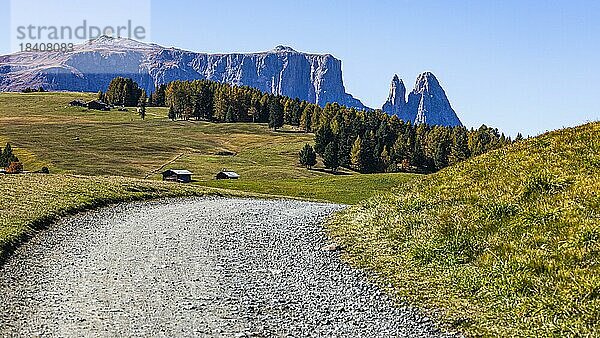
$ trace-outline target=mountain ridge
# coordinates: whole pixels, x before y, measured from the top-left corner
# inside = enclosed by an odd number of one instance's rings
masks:
[[[406,96],[406,88],[403,81],[395,74],[393,78],[390,87],[390,93],[387,100],[381,109],[388,114],[414,124],[420,124],[439,125],[452,127],[457,126],[462,126],[462,123],[453,109],[445,92],[441,85],[433,73],[429,72],[423,72],[418,76],[413,90]]]
[[[316,54],[299,52],[290,47],[280,45],[269,51],[250,53],[227,53],[215,54],[195,52],[177,48],[145,43],[125,38],[100,37],[75,46],[73,52],[20,52],[8,55],[0,56],[0,91],[19,91],[28,87],[41,87],[53,91],[71,91],[94,92],[105,90],[112,79],[118,76],[133,78],[146,91],[151,92],[161,84],[177,80],[191,80],[204,79],[236,85],[253,87],[268,93],[298,98],[323,106],[333,102],[360,109],[369,109],[359,100],[347,93],[343,82],[341,61],[330,54]]]
[[[153,92],[159,85],[178,80],[208,80],[240,86],[249,86],[267,93],[297,98],[323,106],[330,102],[363,110],[372,110],[346,91],[342,74],[342,61],[329,54],[319,54],[300,52],[288,46],[279,45],[271,50],[247,53],[215,53],[197,52],[124,38],[103,36],[74,46],[71,52],[20,52],[0,57],[0,91],[20,91],[26,88],[42,88],[52,91],[68,91],[91,92],[105,91],[115,77],[130,77],[148,92]],[[414,89],[408,95],[403,81],[396,74],[392,81],[389,96],[381,110],[410,123],[451,126],[463,126],[452,108],[444,90],[431,72],[424,72],[418,76]]]

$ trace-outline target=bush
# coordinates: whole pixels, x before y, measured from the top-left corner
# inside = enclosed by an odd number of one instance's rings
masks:
[[[23,164],[20,162],[11,162],[6,170],[7,173],[10,174],[18,174],[23,172],[24,168],[23,169]]]

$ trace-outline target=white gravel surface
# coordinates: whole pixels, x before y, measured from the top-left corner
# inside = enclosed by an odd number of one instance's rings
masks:
[[[335,205],[282,200],[271,201],[246,199],[197,198],[123,204],[74,216],[57,223],[22,247],[0,268],[0,336],[116,337],[435,337],[443,335],[431,321],[412,308],[394,302],[365,278],[364,274],[342,262],[337,251],[323,250],[329,244],[321,224],[324,218],[343,207]]]

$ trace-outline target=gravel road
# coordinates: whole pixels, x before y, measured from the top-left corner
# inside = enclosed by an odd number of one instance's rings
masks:
[[[442,335],[432,322],[410,307],[395,303],[367,280],[364,275],[341,262],[338,251],[325,250],[328,243],[320,222],[342,206],[293,201],[210,198],[197,198],[123,204],[67,218],[43,232],[17,251],[0,269],[0,336],[120,337],[124,336],[171,337],[435,337]]]

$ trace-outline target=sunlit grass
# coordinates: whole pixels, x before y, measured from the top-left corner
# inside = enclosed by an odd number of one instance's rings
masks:
[[[421,306],[444,311],[441,317],[450,325],[472,335],[497,336],[594,336],[600,333],[600,123],[580,127],[553,132],[471,160],[433,175],[406,182],[390,194],[380,195],[351,208],[338,216],[329,226],[333,235],[346,247],[348,260],[378,274],[382,280],[393,284],[393,292]]]
[[[295,132],[289,128],[274,133],[266,125],[246,123],[222,124],[194,121],[169,121],[166,108],[149,108],[146,120],[142,120],[133,109],[123,112],[115,110],[108,112],[92,111],[79,107],[69,107],[67,103],[75,99],[92,100],[96,94],[74,93],[0,93],[0,143],[10,141],[27,170],[35,171],[46,165],[54,173],[98,176],[102,175],[121,176],[159,180],[161,168],[183,168],[192,171],[197,184],[257,192],[277,193],[283,195],[340,202],[354,203],[390,188],[406,179],[406,175],[386,175],[364,176],[349,172],[353,176],[336,176],[317,170],[310,171],[298,164],[298,153],[305,144],[313,142],[313,135]],[[215,182],[214,178],[219,171],[225,168],[239,173],[243,178],[237,182]]]

